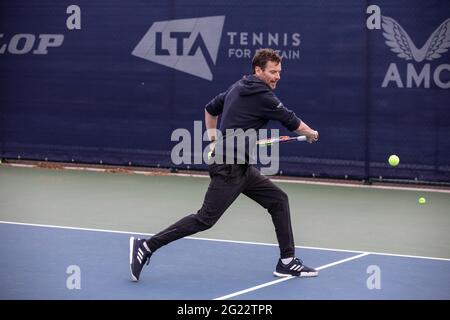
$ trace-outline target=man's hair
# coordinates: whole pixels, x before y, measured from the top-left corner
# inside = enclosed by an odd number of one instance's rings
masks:
[[[253,72],[255,73],[255,69],[257,66],[264,70],[268,61],[276,62],[274,63],[278,64],[282,59],[278,52],[272,49],[268,48],[263,48],[265,49],[258,49],[255,54],[253,58],[252,63]]]

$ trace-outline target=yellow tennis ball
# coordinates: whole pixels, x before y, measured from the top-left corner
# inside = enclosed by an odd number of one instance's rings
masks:
[[[418,200],[419,204],[425,204],[426,203],[426,199],[424,197],[420,197]]]
[[[400,161],[399,157],[396,155],[391,155],[388,160],[389,164],[394,167],[398,165]]]

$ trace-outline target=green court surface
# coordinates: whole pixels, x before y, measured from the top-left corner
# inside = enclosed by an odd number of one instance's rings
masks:
[[[96,172],[77,170],[61,170],[15,167],[3,164],[0,168],[0,217],[1,221],[151,233],[156,233],[184,216],[196,212],[201,205],[209,181],[207,177],[167,176]],[[367,188],[336,185],[316,185],[293,182],[276,182],[289,196],[296,246],[305,246],[445,258],[450,258],[450,194],[448,190],[434,191]],[[275,233],[269,216],[261,206],[241,195],[212,229],[193,235],[197,237],[268,243],[276,243]],[[425,205],[417,203],[420,196],[428,200]]]

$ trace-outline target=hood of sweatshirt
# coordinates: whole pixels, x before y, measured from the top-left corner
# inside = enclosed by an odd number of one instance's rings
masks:
[[[271,91],[271,88],[263,81],[254,75],[246,75],[238,82],[239,88],[239,94],[242,96],[247,96],[260,93],[262,92],[266,92]]]

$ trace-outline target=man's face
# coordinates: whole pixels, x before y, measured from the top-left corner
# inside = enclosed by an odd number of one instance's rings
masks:
[[[277,63],[272,61],[268,61],[266,64],[265,68],[263,69],[259,67],[255,67],[255,74],[259,79],[263,81],[273,90],[276,88],[276,83],[280,80],[281,72],[281,62]]]

